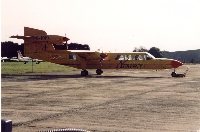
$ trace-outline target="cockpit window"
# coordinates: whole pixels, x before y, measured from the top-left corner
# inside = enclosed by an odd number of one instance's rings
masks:
[[[144,55],[145,60],[151,60],[155,58],[153,55],[147,53],[147,54]]]

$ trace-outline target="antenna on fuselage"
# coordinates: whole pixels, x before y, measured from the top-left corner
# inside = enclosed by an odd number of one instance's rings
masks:
[[[65,44],[66,44],[66,48],[68,51],[68,45],[67,40]],[[66,32],[65,34],[65,38],[68,38],[66,36]]]

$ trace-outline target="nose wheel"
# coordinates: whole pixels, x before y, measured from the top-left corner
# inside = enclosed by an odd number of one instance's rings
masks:
[[[174,67],[174,70],[171,74],[172,77],[176,77],[177,73],[176,75],[176,69]]]
[[[186,70],[183,74],[177,74],[175,71],[175,68],[174,71],[174,72],[171,73],[171,76],[174,77],[185,77],[187,72],[188,72],[189,68],[188,66]]]
[[[177,76],[176,72],[176,68],[174,68],[174,70],[171,74],[172,77],[176,77]]]
[[[176,75],[176,72],[172,72],[171,75],[172,77],[176,77],[177,73]]]

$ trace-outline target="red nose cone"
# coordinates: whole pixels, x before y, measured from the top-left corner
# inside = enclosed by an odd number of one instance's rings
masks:
[[[178,67],[183,65],[183,63],[179,61],[175,60],[172,60],[171,64],[173,68],[178,68]]]

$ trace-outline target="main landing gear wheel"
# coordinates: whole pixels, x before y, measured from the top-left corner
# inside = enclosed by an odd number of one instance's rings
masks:
[[[103,72],[101,69],[97,69],[96,71],[97,75],[101,75]]]
[[[88,75],[88,71],[87,70],[83,70],[82,72],[81,70],[81,75],[83,76],[87,76]]]

